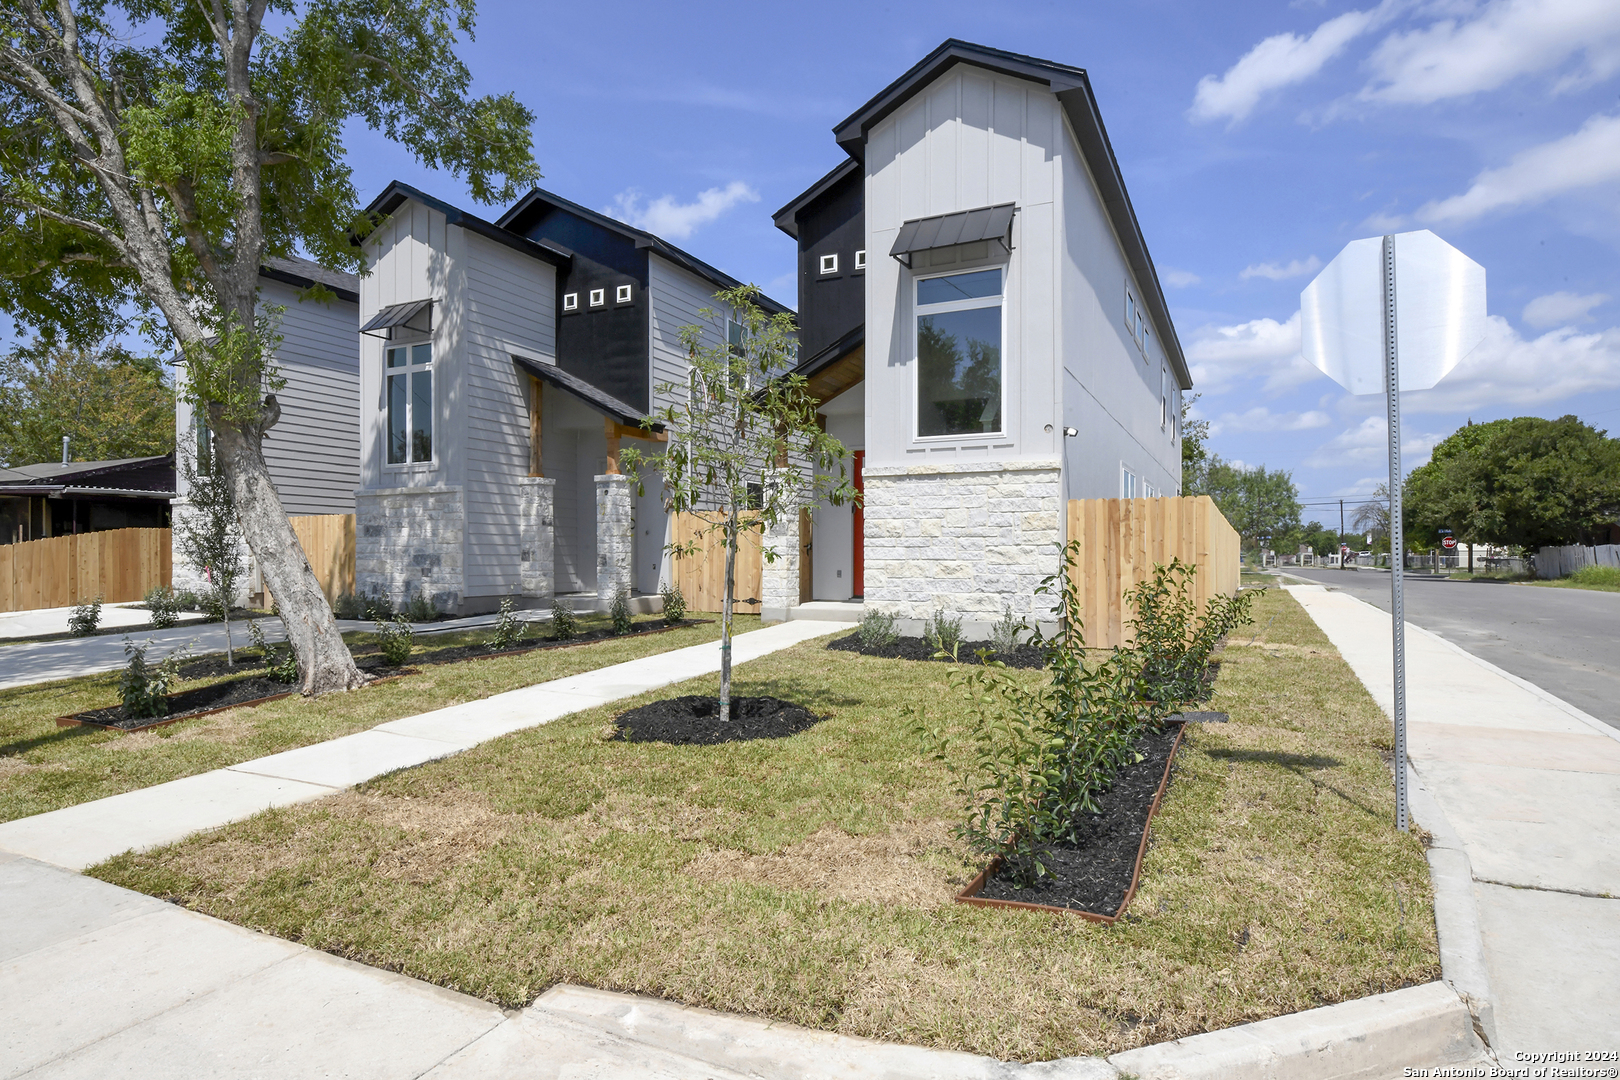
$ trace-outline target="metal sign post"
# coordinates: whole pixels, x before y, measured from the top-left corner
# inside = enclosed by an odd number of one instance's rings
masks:
[[[1385,394],[1389,441],[1389,527],[1391,551],[1396,813],[1398,828],[1408,830],[1407,720],[1404,633],[1404,543],[1401,501],[1404,475],[1401,461],[1400,392],[1431,388],[1481,342],[1485,327],[1485,270],[1428,230],[1350,242],[1301,294],[1302,350],[1308,360],[1355,395]]]
[[[1409,829],[1406,737],[1406,704],[1404,626],[1404,533],[1401,502],[1403,473],[1401,463],[1399,392],[1399,349],[1397,311],[1396,246],[1395,235],[1384,235],[1382,243],[1382,254],[1385,378],[1389,439],[1389,528],[1391,552],[1392,593],[1394,749],[1397,829],[1405,832]]]

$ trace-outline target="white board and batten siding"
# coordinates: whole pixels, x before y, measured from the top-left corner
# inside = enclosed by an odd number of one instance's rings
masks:
[[[666,406],[684,401],[684,390],[679,388],[673,395],[660,392],[658,387],[668,384],[684,389],[688,371],[687,350],[681,339],[681,328],[690,325],[705,326],[705,337],[713,344],[720,344],[725,332],[724,316],[709,319],[700,313],[706,309],[718,311],[720,306],[714,295],[720,290],[715,284],[650,252],[649,257],[650,345],[652,392],[652,410],[654,414]]]
[[[1067,151],[1059,104],[1045,87],[958,65],[869,131],[866,149],[865,208],[867,241],[866,312],[867,466],[946,465],[986,461],[1055,459],[1062,433],[1043,429],[1057,422],[1061,383],[1055,356],[1059,317],[1053,289],[1056,276],[1058,160]],[[1003,286],[1003,435],[916,439],[913,339],[913,279],[910,272],[887,254],[901,225],[907,220],[1008,202],[1016,202],[1012,252]]]
[[[466,470],[464,483],[467,519],[465,557],[467,597],[501,596],[517,588],[521,552],[519,478],[528,475],[530,449],[528,376],[519,372],[512,358],[515,354],[552,364],[556,363],[555,267],[475,234],[466,234],[466,333],[465,364],[459,386],[465,401]]]

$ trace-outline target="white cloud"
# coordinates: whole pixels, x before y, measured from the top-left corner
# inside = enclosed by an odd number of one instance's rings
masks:
[[[1285,264],[1273,263],[1263,263],[1251,265],[1240,272],[1240,278],[1246,280],[1256,277],[1261,277],[1276,281],[1299,277],[1313,273],[1321,268],[1322,263],[1314,254],[1303,260],[1295,259]]]
[[[1554,69],[1579,54],[1583,63],[1560,79],[1554,90],[1563,90],[1605,78],[1620,69],[1620,5],[1611,0],[1496,0],[1479,8],[1470,7],[1465,18],[1443,18],[1422,29],[1388,35],[1373,52],[1369,62],[1376,76],[1361,92],[1361,99],[1410,104],[1423,104],[1493,89],[1518,77]]]
[[[1300,350],[1300,317],[1297,311],[1284,323],[1265,317],[1229,326],[1206,326],[1195,332],[1186,352],[1195,385],[1200,391],[1217,393],[1241,381],[1263,378],[1266,390],[1284,389],[1320,377],[1321,373],[1304,360]]]
[[[1522,319],[1525,323],[1539,329],[1591,321],[1590,310],[1609,299],[1607,294],[1596,294],[1582,295],[1561,291],[1534,298],[1523,310]]]
[[[1348,429],[1318,447],[1304,462],[1310,467],[1327,467],[1351,464],[1363,466],[1388,459],[1389,428],[1386,416],[1368,416],[1356,426]],[[1434,446],[1449,434],[1417,432],[1403,422],[1401,447],[1403,471],[1409,471],[1427,460]]]
[[[1317,410],[1298,412],[1274,413],[1260,405],[1241,413],[1227,412],[1211,422],[1210,432],[1211,436],[1231,431],[1259,431],[1268,432],[1309,430],[1327,426],[1332,421],[1327,413]]]
[[[1249,115],[1267,93],[1309,79],[1356,38],[1383,21],[1392,1],[1387,0],[1373,11],[1351,11],[1322,23],[1308,37],[1286,32],[1263,39],[1221,76],[1207,75],[1199,81],[1189,115],[1193,120],[1229,119],[1235,123]]]
[[[1387,472],[1381,475],[1370,477],[1364,477],[1347,486],[1336,489],[1332,493],[1332,497],[1349,500],[1353,498],[1360,500],[1372,494],[1380,484],[1387,484],[1388,478]],[[1346,522],[1348,522],[1355,506],[1346,505]]]
[[[1601,114],[1591,117],[1577,132],[1520,152],[1506,166],[1481,172],[1465,193],[1420,207],[1417,216],[1426,222],[1444,224],[1470,221],[1495,210],[1536,203],[1570,190],[1620,180],[1620,117]]]
[[[1452,413],[1477,411],[1491,405],[1530,410],[1547,406],[1581,395],[1611,390],[1620,384],[1620,327],[1582,334],[1566,326],[1526,340],[1501,316],[1489,316],[1485,340],[1434,389],[1403,395],[1403,410],[1412,413]]]
[[[1163,280],[1170,286],[1179,288],[1199,284],[1202,278],[1193,273],[1177,269],[1167,269],[1163,276]]]
[[[679,203],[672,195],[664,195],[650,202],[644,202],[640,192],[630,189],[615,196],[614,205],[603,209],[602,213],[668,239],[686,239],[699,227],[713,221],[739,202],[759,202],[759,193],[743,181],[734,181],[723,188],[711,188],[701,192],[692,203]]]

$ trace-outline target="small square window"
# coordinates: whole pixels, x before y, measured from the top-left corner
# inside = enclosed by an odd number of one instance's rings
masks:
[[[829,274],[833,274],[838,272],[838,255],[835,253],[820,256],[820,273],[824,275]]]
[[[574,311],[578,309],[579,295],[576,291],[563,294],[563,311]]]
[[[592,289],[589,293],[589,305],[593,307],[605,306],[605,289]]]
[[[631,301],[632,297],[632,286],[628,284],[617,286],[616,293],[616,302],[621,303],[627,303]]]
[[[860,249],[855,252],[854,259],[854,269],[863,271],[866,267],[866,256],[867,254],[865,249]]]

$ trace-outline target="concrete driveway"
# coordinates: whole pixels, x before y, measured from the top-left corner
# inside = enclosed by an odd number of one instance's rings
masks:
[[[1407,621],[1441,636],[1465,650],[1557,695],[1581,710],[1620,729],[1620,593],[1511,584],[1455,581],[1407,576],[1405,594]],[[1389,573],[1380,570],[1288,569],[1288,576],[1334,587],[1388,612],[1391,604]]]

